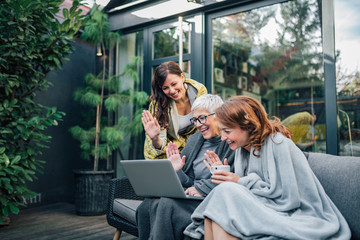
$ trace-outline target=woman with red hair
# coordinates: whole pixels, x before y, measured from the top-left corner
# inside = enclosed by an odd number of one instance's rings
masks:
[[[350,239],[351,234],[347,223],[337,208],[328,196],[312,171],[303,152],[290,140],[291,134],[287,127],[282,126],[279,119],[269,120],[264,108],[258,100],[244,96],[237,96],[229,99],[220,107],[215,110],[216,117],[222,132],[222,140],[227,142],[232,150],[236,150],[234,163],[235,173],[223,171],[215,172],[212,176],[212,181],[218,184],[197,208],[192,215],[192,222],[183,233],[195,239],[201,239],[205,234],[205,239],[343,239]],[[221,161],[215,153],[206,159],[212,164]]]

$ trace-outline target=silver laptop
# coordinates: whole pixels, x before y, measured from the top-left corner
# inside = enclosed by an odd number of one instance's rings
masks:
[[[155,159],[153,160],[124,160],[120,161],[120,165],[121,164],[135,192],[138,196],[149,197],[166,197],[186,199],[195,199],[202,200],[203,197],[192,196],[186,195],[179,179],[169,159]]]

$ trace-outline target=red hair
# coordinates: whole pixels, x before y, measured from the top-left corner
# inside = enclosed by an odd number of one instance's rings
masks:
[[[281,124],[280,119],[276,117],[272,120],[268,119],[268,115],[265,110],[262,104],[257,100],[253,98],[245,96],[235,96],[230,98],[220,107],[215,110],[216,117],[220,123],[226,126],[231,128],[236,127],[240,127],[241,129],[249,132],[249,144],[255,148],[253,153],[256,157],[255,151],[259,151],[264,143],[267,137],[275,135],[278,132],[282,133],[285,137],[291,138],[291,134],[290,130]]]

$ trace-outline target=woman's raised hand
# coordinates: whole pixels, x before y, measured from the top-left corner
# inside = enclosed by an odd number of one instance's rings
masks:
[[[149,137],[153,140],[157,139],[159,137],[160,133],[160,126],[158,122],[152,115],[148,110],[143,110],[142,117],[142,119],[141,119],[145,130]]]
[[[220,184],[224,182],[237,182],[240,178],[240,176],[239,176],[234,173],[222,170],[218,171],[217,171],[212,174],[212,179],[211,181],[216,184]],[[205,165],[209,168],[210,170],[211,166],[221,165],[228,165],[226,157],[224,160],[224,164],[222,162],[218,156],[217,154],[212,151],[207,151],[204,155],[208,161],[204,160]]]
[[[169,142],[166,150],[166,154],[168,159],[170,159],[171,162],[175,171],[177,171],[181,169],[185,164],[185,159],[186,157],[184,156],[181,158],[177,145],[175,143]]]
[[[222,165],[228,165],[226,157],[224,160],[224,164],[223,163],[215,152],[207,150],[205,154],[204,154],[206,158],[209,161],[203,160],[204,163],[207,167],[209,169],[212,167],[210,166]]]

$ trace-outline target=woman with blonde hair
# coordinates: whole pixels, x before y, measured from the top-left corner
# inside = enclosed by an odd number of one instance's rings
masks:
[[[215,110],[219,125],[222,130],[222,140],[227,142],[232,150],[236,150],[234,163],[235,173],[222,171],[216,172],[212,175],[212,182],[218,184],[192,214],[192,223],[185,229],[184,233],[192,238],[201,239],[205,234],[205,239],[344,239],[350,239],[351,233],[346,221],[340,212],[328,196],[312,171],[303,152],[292,142],[289,130],[280,124],[280,120],[276,118],[272,120],[268,119],[266,111],[259,101],[245,96],[237,96],[229,99],[220,107]],[[209,164],[220,163],[220,159],[215,153],[208,157]]]

